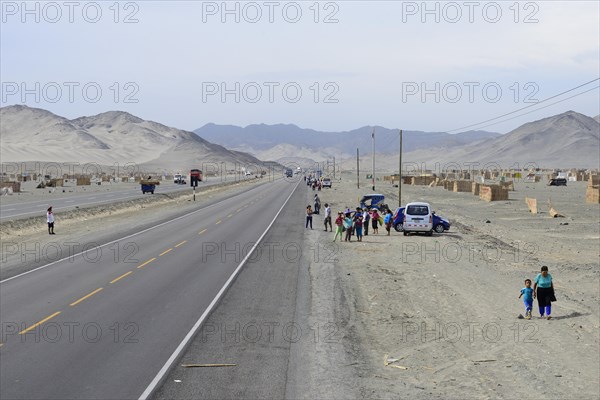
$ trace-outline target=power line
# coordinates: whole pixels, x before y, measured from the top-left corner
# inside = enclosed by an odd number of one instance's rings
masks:
[[[590,81],[555,95],[540,101],[536,103],[532,104],[502,115],[477,123],[447,131],[449,133],[466,129],[490,122],[518,112],[538,105],[552,99],[573,91],[589,84],[596,81],[600,80],[600,77]],[[490,124],[490,126],[495,124]]]
[[[590,89],[561,100],[555,102],[547,105],[543,107],[527,112],[510,118],[487,125],[481,127],[478,129],[482,129],[487,127],[505,122],[529,114],[533,113],[551,106],[581,95],[600,88],[600,86],[596,86],[596,87]]]

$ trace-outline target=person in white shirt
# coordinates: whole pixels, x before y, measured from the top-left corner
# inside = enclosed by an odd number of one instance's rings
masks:
[[[369,227],[370,215],[367,209],[364,209],[363,212],[363,222],[364,236],[367,236],[368,234]]]
[[[47,216],[48,230],[49,234],[55,234],[54,231],[54,215],[52,211],[52,206],[50,206],[47,210]]]
[[[331,209],[328,204],[327,202],[325,205],[325,220],[324,218],[325,231],[327,231],[327,226],[329,225],[330,230],[332,233],[332,226],[331,213]]]

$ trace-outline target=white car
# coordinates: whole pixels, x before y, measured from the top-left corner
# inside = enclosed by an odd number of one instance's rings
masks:
[[[322,182],[322,187],[324,188],[326,187],[331,188],[332,186],[332,182],[330,178],[324,178]]]
[[[403,231],[405,237],[411,232],[423,232],[430,236],[433,234],[433,215],[429,203],[419,202],[407,203],[404,210]]]

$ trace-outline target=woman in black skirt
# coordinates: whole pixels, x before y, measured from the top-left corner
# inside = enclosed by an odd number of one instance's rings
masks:
[[[534,278],[534,293],[533,298],[537,297],[540,315],[540,318],[544,318],[544,313],[549,321],[551,318],[551,302],[556,300],[553,286],[552,277],[548,271],[548,266],[541,266],[541,272]]]

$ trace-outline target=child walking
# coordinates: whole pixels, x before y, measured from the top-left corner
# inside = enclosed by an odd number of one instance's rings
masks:
[[[343,216],[342,212],[338,212],[337,219],[336,217],[335,223],[336,227],[336,231],[333,242],[334,241],[335,242],[339,234],[340,240],[341,241],[342,241],[343,231]]]
[[[519,300],[522,296],[526,311],[525,316],[526,319],[531,319],[532,317],[533,294],[533,290],[531,287],[532,281],[529,279],[525,279],[524,284],[525,282],[525,287],[520,290]]]
[[[362,235],[363,227],[363,219],[362,214],[359,214],[359,215],[355,221],[354,226],[355,224],[355,232],[357,239],[358,242],[362,242],[362,238],[363,234]]]

